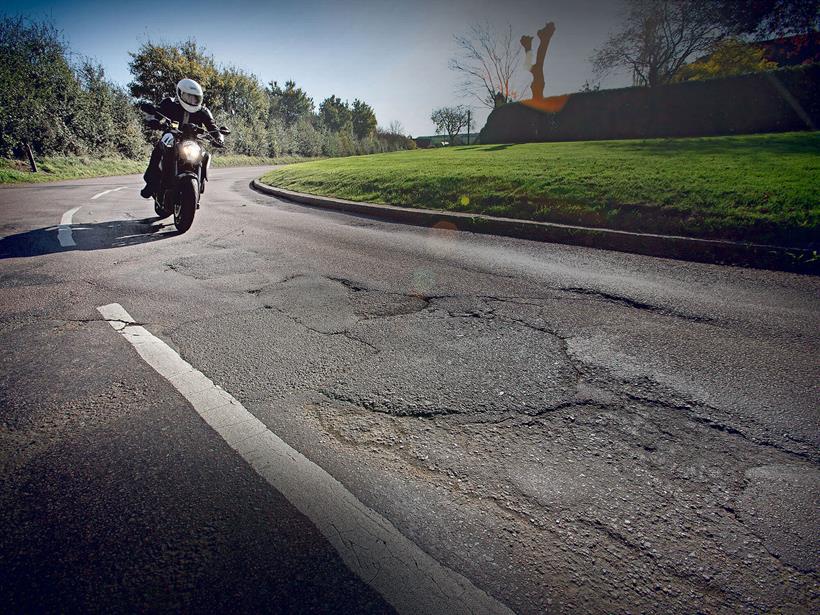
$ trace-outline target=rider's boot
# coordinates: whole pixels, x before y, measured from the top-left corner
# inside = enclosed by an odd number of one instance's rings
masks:
[[[146,183],[145,187],[140,191],[141,197],[147,199],[152,198],[154,192],[153,185]]]

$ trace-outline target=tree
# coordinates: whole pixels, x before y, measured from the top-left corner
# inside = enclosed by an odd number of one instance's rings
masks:
[[[204,89],[207,102],[214,112],[219,109],[219,105],[208,100],[211,88],[216,85],[218,70],[212,57],[199,47],[195,40],[191,39],[180,44],[164,45],[147,42],[142,45],[136,53],[130,52],[129,68],[134,80],[129,83],[130,94],[138,99],[156,103],[165,97],[175,95],[176,85],[180,80],[187,77],[196,80]]]
[[[0,155],[7,156],[19,151],[23,142],[29,143],[39,154],[70,149],[71,135],[65,120],[70,117],[71,102],[76,98],[77,87],[67,60],[67,47],[54,26],[48,22],[32,22],[20,17],[5,17],[0,20],[0,130]]]
[[[717,0],[721,20],[734,35],[752,35],[757,38],[768,38],[774,36],[796,35],[816,32],[820,27],[820,0]]]
[[[83,144],[87,151],[97,156],[117,154],[127,157],[139,156],[145,143],[141,134],[141,126],[135,109],[126,93],[117,86],[107,80],[102,66],[85,59],[75,71],[76,79],[79,86],[73,101],[70,122],[71,130]]]
[[[388,152],[409,149],[415,149],[416,145],[412,138],[405,136],[405,132],[403,127],[399,121],[393,120],[387,128],[378,127],[376,133],[376,140],[379,146],[379,151]]]
[[[350,130],[351,126],[351,111],[348,104],[337,97],[331,95],[320,103],[319,110],[319,114],[323,124],[329,132],[340,132],[344,130]]]
[[[405,129],[401,121],[397,120],[392,120],[388,126],[385,132],[387,134],[405,136]]]
[[[455,138],[461,131],[468,126],[468,109],[462,105],[451,107],[443,107],[434,110],[431,115],[431,119],[436,126],[436,134],[447,133],[451,145],[455,143]]]
[[[269,100],[269,114],[271,118],[278,118],[287,127],[293,126],[301,117],[314,113],[314,101],[302,89],[297,87],[293,80],[287,80],[282,88],[275,80],[269,84],[268,94]]]
[[[368,138],[374,134],[377,124],[376,116],[371,106],[355,98],[351,110],[351,117],[353,132],[358,139],[364,139]]]
[[[268,106],[268,98],[265,90],[255,76],[233,67],[218,69],[210,84],[210,90],[206,91],[206,103],[209,108],[220,110],[226,114],[248,120],[259,121],[263,120],[267,114]]]
[[[777,68],[777,63],[766,60],[762,49],[753,45],[733,39],[726,39],[717,45],[716,49],[706,58],[683,66],[675,77],[675,81],[701,80],[771,70]]]
[[[463,95],[476,98],[482,105],[491,109],[495,107],[497,94],[500,94],[505,103],[519,98],[520,92],[515,83],[515,74],[520,62],[521,52],[520,45],[514,44],[511,24],[504,33],[499,33],[487,23],[473,25],[467,34],[454,36],[457,49],[456,56],[450,60],[450,68],[462,77],[459,87]]]
[[[717,3],[713,1],[699,0],[627,0],[627,11],[621,30],[610,38],[602,48],[596,51],[592,59],[595,72],[601,78],[616,68],[625,68],[631,70],[635,84],[652,87],[670,82],[683,65],[692,58],[708,53],[726,33],[726,27],[721,21]]]
[[[307,157],[319,156],[322,151],[321,135],[316,129],[307,115],[303,115],[292,128],[294,144],[294,153]]]
[[[255,76],[233,67],[218,68],[209,88],[206,92],[206,104],[214,112],[217,123],[225,123],[232,132],[231,137],[226,141],[230,152],[256,156],[266,155],[270,148],[266,141],[267,131],[265,130],[268,113],[268,99],[266,91]]]
[[[35,153],[47,155],[81,154],[134,156],[140,154],[144,144],[135,112],[124,92],[107,80],[101,66],[81,58],[69,61],[73,55],[50,21],[38,22],[18,17],[0,18],[0,156],[10,156],[22,154],[23,144],[29,144]]]

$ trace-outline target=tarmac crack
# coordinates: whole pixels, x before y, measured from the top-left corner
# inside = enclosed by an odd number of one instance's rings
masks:
[[[630,298],[601,291],[577,287],[557,287],[552,290],[595,298],[601,301],[622,305],[631,308],[665,316],[670,316],[692,322],[706,323],[710,322],[714,322],[714,318],[703,316],[697,316],[658,306]]]
[[[788,448],[769,440],[759,440],[752,437],[736,428],[698,412],[701,411],[719,413],[719,409],[704,403],[692,400],[677,403],[643,395],[625,392],[619,395],[623,398],[651,406],[661,407],[667,410],[682,412],[688,421],[708,428],[724,434],[728,437],[734,437],[752,445],[776,450],[780,453],[796,457],[801,460],[815,462],[815,458],[809,453]]]
[[[338,283],[345,287],[352,292],[356,293],[361,292],[379,293],[391,296],[397,296],[418,299],[429,302],[439,299],[456,298],[460,297],[457,295],[447,294],[435,295],[420,293],[407,293],[367,287],[349,279],[331,276],[323,276],[329,280]]]
[[[265,304],[262,309],[272,309],[290,320],[308,330],[317,334],[330,337],[337,336],[342,336],[349,340],[368,347],[377,354],[382,351],[372,344],[361,339],[352,334],[349,330],[325,331],[311,326],[285,310],[279,307]]]

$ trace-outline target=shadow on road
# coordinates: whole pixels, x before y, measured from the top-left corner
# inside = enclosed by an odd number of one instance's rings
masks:
[[[71,225],[71,238],[76,245],[61,246],[58,234],[58,226],[46,227],[8,236],[0,240],[0,259],[35,256],[79,250],[85,251],[125,247],[159,240],[175,236],[178,232],[163,232],[169,227],[173,228],[173,223],[159,224],[159,218],[153,217],[140,220],[119,220],[88,224],[79,224]]]

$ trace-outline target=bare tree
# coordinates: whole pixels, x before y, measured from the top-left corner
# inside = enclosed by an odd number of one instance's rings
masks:
[[[390,123],[387,129],[387,133],[398,135],[405,135],[405,128],[399,120],[394,120],[390,122]]]
[[[716,43],[726,35],[726,29],[718,15],[716,3],[702,0],[628,0],[626,13],[622,29],[610,38],[602,48],[597,50],[591,60],[597,77],[603,77],[616,68],[626,68],[632,71],[635,84],[652,87],[670,82],[672,78],[688,60],[711,51]]]
[[[468,127],[468,108],[462,105],[451,107],[443,107],[434,110],[431,115],[431,119],[436,126],[436,134],[447,133],[450,145],[454,144],[455,138],[463,129]],[[470,118],[470,124],[472,124],[472,119]]]
[[[454,36],[457,48],[457,55],[450,60],[450,68],[461,75],[462,79],[459,85],[462,94],[476,99],[483,105],[491,109],[495,107],[497,95],[500,93],[503,103],[520,98],[520,92],[516,87],[515,74],[520,62],[521,48],[513,38],[511,25],[502,33],[497,32],[489,23],[473,25],[467,34]]]

